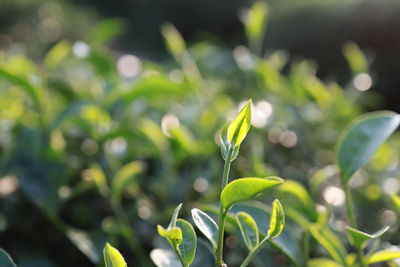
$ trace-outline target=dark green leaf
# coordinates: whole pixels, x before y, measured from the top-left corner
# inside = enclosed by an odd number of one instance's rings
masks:
[[[179,246],[179,250],[181,254],[184,261],[188,266],[193,262],[196,251],[197,245],[197,239],[195,231],[192,225],[188,222],[182,219],[178,219],[177,223],[177,227],[181,228],[182,234],[182,241]]]
[[[349,236],[349,238],[353,245],[358,248],[364,248],[367,244],[369,240],[378,238],[384,234],[384,233],[391,227],[387,226],[377,232],[373,234],[369,234],[353,228],[349,227],[345,228]]]
[[[4,250],[0,248],[0,266],[3,267],[16,267],[16,265],[8,253]]]
[[[382,111],[365,114],[354,121],[342,134],[338,142],[336,152],[336,158],[337,164],[341,172],[341,177],[347,182],[357,170],[365,165],[382,143],[393,133],[400,123],[400,115],[393,112]]]

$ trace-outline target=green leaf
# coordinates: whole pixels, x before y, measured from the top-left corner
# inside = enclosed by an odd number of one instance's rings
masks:
[[[215,250],[217,248],[218,228],[218,227],[215,221],[209,216],[205,213],[198,209],[192,209],[192,212],[191,210],[193,220],[198,229],[208,238],[212,245]]]
[[[228,210],[233,204],[255,198],[256,196],[273,187],[282,184],[284,180],[278,177],[271,176],[264,178],[252,178],[254,177],[246,178],[241,178],[234,181],[228,184],[223,190],[221,194],[221,204],[224,210]]]
[[[266,27],[268,12],[268,4],[264,1],[256,1],[251,7],[248,12],[247,17],[245,24],[245,29],[247,37],[251,47],[258,50],[261,49],[261,46],[265,31]]]
[[[104,20],[103,20],[94,26],[93,30],[91,31],[89,35],[89,39],[91,44],[96,44],[101,45],[106,43],[110,41],[114,38],[120,35],[124,32],[124,26],[125,24],[123,20],[119,18],[109,18]]]
[[[197,245],[197,239],[195,231],[193,227],[190,223],[185,220],[181,219],[178,219],[177,223],[177,227],[181,228],[182,234],[182,241],[179,246],[179,250],[185,263],[186,263],[188,267],[193,262],[196,251]]]
[[[350,240],[353,245],[358,248],[364,248],[367,244],[369,240],[378,238],[384,234],[384,233],[391,227],[387,226],[377,232],[373,234],[369,234],[356,229],[350,227],[346,227],[346,230],[348,234]]]
[[[270,239],[272,239],[278,236],[282,231],[284,227],[285,223],[285,218],[284,211],[281,204],[277,198],[273,203],[272,206],[272,210],[270,222],[270,226],[267,234]]]
[[[177,217],[178,219],[179,212],[182,206],[182,203],[180,203],[175,209],[173,214],[169,225],[168,228],[176,227]]]
[[[229,143],[227,133],[229,124],[225,124],[222,130],[221,129],[220,139],[221,153],[224,160],[226,160],[228,156],[230,145],[231,147],[230,141]],[[234,146],[233,153],[231,157],[231,161],[235,160],[238,154],[240,149],[240,145]]]
[[[142,171],[144,167],[142,162],[138,161],[134,161],[127,164],[122,167],[115,175],[112,181],[112,199],[114,203],[119,203],[121,199],[123,193],[126,187],[127,187],[134,181],[138,174]]]
[[[257,225],[253,218],[247,213],[245,212],[239,212],[237,215],[237,219],[240,230],[241,233],[245,243],[250,252],[252,250],[259,244],[259,234]]]
[[[391,195],[390,196],[390,197],[395,206],[400,213],[400,196],[393,194]]]
[[[383,251],[379,251],[366,258],[366,262],[367,264],[371,264],[375,263],[388,261],[400,258],[400,251],[390,250],[381,250]]]
[[[365,165],[382,143],[393,133],[400,123],[400,115],[393,112],[383,111],[378,112],[374,112],[363,115],[354,121],[342,134],[338,142],[336,152],[336,158],[337,164],[341,172],[341,177],[347,182],[357,170]]]
[[[308,261],[307,267],[341,267],[343,266],[334,261],[330,259],[324,258],[315,258]]]
[[[71,45],[69,41],[64,40],[59,42],[53,47],[51,49],[47,54],[45,58],[45,63],[47,67],[52,68],[56,67],[59,64],[70,54],[71,49]]]
[[[105,264],[106,267],[126,267],[127,265],[123,257],[119,251],[108,243],[106,243],[103,252]]]
[[[166,46],[170,54],[174,57],[176,61],[180,62],[185,51],[186,51],[186,47],[185,42],[178,30],[171,24],[170,23],[166,23],[162,25],[161,30],[163,36],[165,41]]]
[[[179,212],[182,206],[181,202],[175,209],[173,214],[169,225],[167,229],[166,229],[160,225],[157,226],[158,234],[167,239],[168,243],[175,249],[181,244],[183,236],[182,235],[182,231],[181,229],[177,227],[177,220]]]
[[[176,248],[181,244],[183,236],[182,234],[182,230],[180,228],[176,227],[169,227],[166,229],[160,225],[157,225],[157,230],[160,236],[164,237],[173,248]]]
[[[227,134],[227,138],[231,145],[236,146],[240,145],[246,136],[250,128],[251,122],[251,107],[252,103],[251,98],[246,104],[240,111],[239,113],[233,120],[228,127]]]
[[[365,56],[358,46],[354,43],[353,42],[349,42],[343,45],[343,53],[354,75],[355,74],[362,73],[368,71],[368,62]]]
[[[8,253],[4,250],[0,248],[0,266],[5,267],[17,267],[17,266],[12,259]]]

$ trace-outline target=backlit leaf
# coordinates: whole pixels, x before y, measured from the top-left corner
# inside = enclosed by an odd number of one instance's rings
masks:
[[[230,146],[231,146],[230,142],[228,141],[227,132],[229,124],[225,124],[222,130],[220,135],[220,139],[221,153],[224,160],[226,160],[228,156]],[[233,146],[233,151],[231,157],[231,161],[235,160],[238,154],[240,149],[240,145],[236,145],[238,146]]]
[[[350,240],[354,246],[360,248],[364,248],[367,244],[370,239],[374,239],[378,238],[384,234],[384,233],[391,227],[387,226],[377,232],[373,234],[369,234],[353,228],[349,227],[346,228]]]
[[[277,177],[271,176],[264,178],[252,178],[254,177],[246,178],[241,178],[234,181],[228,184],[223,190],[221,194],[221,204],[225,210],[228,210],[233,204],[244,201],[252,199],[256,197],[260,194],[269,189],[283,183],[283,179]]]
[[[376,252],[370,256],[366,258],[366,262],[367,264],[371,264],[381,262],[388,261],[400,258],[400,250],[384,250]]]
[[[250,128],[251,122],[251,108],[252,102],[250,99],[246,104],[240,111],[239,113],[233,120],[230,124],[227,131],[227,138],[231,145],[236,146],[240,145],[246,136]]]
[[[337,164],[341,172],[341,177],[347,182],[357,170],[365,165],[382,143],[393,133],[400,123],[400,115],[393,112],[383,111],[366,114],[355,120],[342,134],[337,145],[336,154],[336,158]]]
[[[237,215],[237,219],[242,236],[246,245],[249,250],[250,251],[254,249],[259,243],[259,237],[258,228],[256,223],[254,220],[248,213],[244,212],[239,212]]]
[[[181,254],[184,261],[188,266],[193,262],[196,251],[197,245],[197,239],[195,231],[192,225],[188,222],[182,219],[178,219],[177,223],[177,227],[181,228],[182,234],[182,241],[179,246],[179,250]]]
[[[284,227],[285,223],[285,218],[284,211],[281,204],[277,198],[273,203],[272,208],[270,223],[270,226],[268,232],[268,237],[272,239],[278,236],[282,231]]]
[[[177,248],[180,244],[182,241],[182,231],[181,229],[177,227],[173,227],[165,229],[165,228],[160,225],[158,225],[157,228],[157,230],[160,236],[164,237],[173,248]]]
[[[191,214],[192,212],[192,217],[196,226],[210,241],[214,249],[216,249],[217,245],[218,231],[218,226],[216,222],[209,216],[205,213],[198,209],[192,209]]]
[[[105,264],[106,267],[126,267],[127,265],[123,257],[119,251],[108,243],[106,243],[103,252]]]

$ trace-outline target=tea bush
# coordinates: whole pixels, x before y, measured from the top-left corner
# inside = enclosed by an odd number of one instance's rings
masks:
[[[247,256],[247,247],[253,249],[264,241],[244,229],[258,229],[261,239],[268,235],[271,208],[266,204],[278,198],[286,215],[285,229],[256,255],[253,261],[254,266],[359,266],[387,260],[395,267],[400,240],[397,234],[399,210],[399,136],[395,134],[374,153],[377,148],[395,129],[398,116],[391,113],[378,113],[362,118],[344,133],[338,143],[339,135],[349,123],[374,104],[375,95],[367,90],[371,84],[367,59],[356,45],[348,42],[343,49],[354,78],[344,85],[317,77],[317,65],[310,60],[290,58],[285,51],[261,52],[268,10],[266,5],[257,3],[249,11],[245,26],[249,47],[241,45],[232,51],[214,43],[202,42],[188,46],[174,27],[167,23],[161,29],[168,50],[173,60],[159,63],[129,55],[122,55],[106,48],[107,36],[112,37],[113,20],[100,24],[86,40],[62,40],[53,46],[41,62],[34,62],[13,48],[1,53],[0,76],[0,198],[0,244],[20,266],[39,266],[102,265],[104,243],[109,242],[119,249],[132,266],[151,266],[149,252],[159,266],[174,266],[161,261],[175,259],[167,241],[157,235],[156,225],[167,225],[176,206],[184,202],[180,215],[187,220],[173,218],[169,228],[158,228],[161,234],[168,237],[172,228],[183,243],[191,230],[191,209],[197,226],[203,220],[218,222],[221,175],[224,169],[220,154],[221,144],[225,159],[235,158],[229,177],[283,177],[286,181],[264,196],[262,201],[235,204],[226,214],[226,239],[215,239],[215,233],[200,229],[198,241],[193,243],[197,248],[192,266],[214,266],[213,245],[222,250],[221,242],[225,240],[224,262],[231,266],[239,266]],[[239,148],[232,137],[236,134],[219,134],[224,123],[232,119],[250,97],[254,100],[245,107],[252,110],[251,121],[252,129]],[[114,259],[124,262],[110,245],[104,249],[107,266],[114,266]],[[9,261],[8,253],[1,250],[1,262]],[[192,258],[194,251],[182,256],[187,264]],[[391,227],[376,234],[367,234],[387,225]],[[202,235],[213,240],[211,246],[203,240]],[[170,240],[175,250],[181,245]],[[351,190],[355,203],[349,203]],[[229,181],[225,174],[223,186]],[[223,264],[218,255],[217,264]],[[247,239],[242,240],[241,231]]]

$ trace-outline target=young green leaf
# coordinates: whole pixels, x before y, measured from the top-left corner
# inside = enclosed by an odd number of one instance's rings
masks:
[[[223,190],[221,194],[221,204],[224,210],[228,210],[233,204],[255,198],[256,196],[270,188],[274,187],[283,183],[283,179],[276,177],[271,176],[264,178],[252,178],[254,177],[246,178],[241,178],[234,181],[228,184]]]
[[[106,243],[103,252],[105,264],[106,267],[126,267],[127,265],[123,257],[119,251],[108,243]]]
[[[160,225],[157,226],[158,234],[167,239],[168,243],[175,249],[181,244],[182,240],[182,230],[176,226],[177,224],[177,220],[179,212],[182,206],[181,202],[175,209],[173,214],[169,225],[167,229],[166,229]]]
[[[192,217],[197,228],[208,238],[212,245],[215,250],[217,247],[218,230],[218,226],[214,220],[209,216],[205,213],[198,209],[192,209],[191,214],[192,212]]]
[[[177,227],[181,228],[182,234],[182,241],[179,246],[179,250],[186,265],[187,266],[191,266],[189,265],[193,262],[196,251],[197,245],[197,239],[195,231],[193,227],[190,223],[185,220],[181,219],[177,219]]]
[[[259,244],[259,233],[257,225],[253,218],[247,213],[245,212],[239,212],[237,215],[237,219],[240,230],[245,243],[250,252],[252,250]]]
[[[176,222],[178,217],[179,212],[182,206],[182,203],[178,205],[175,209],[173,214],[169,225],[168,228],[171,228],[176,226]]]
[[[267,235],[270,239],[272,239],[278,236],[282,231],[284,227],[285,223],[285,218],[284,211],[280,202],[277,198],[273,203],[272,208],[270,223],[270,226]]]
[[[251,98],[242,109],[241,109],[239,113],[233,120],[228,127],[227,134],[227,138],[230,143],[233,146],[239,146],[246,136],[250,128],[251,122],[251,107],[252,103]]]
[[[363,249],[367,244],[369,240],[378,238],[384,234],[384,233],[391,227],[387,226],[377,232],[373,234],[369,234],[353,228],[349,227],[346,228],[349,238],[351,242],[355,247]]]
[[[5,267],[16,267],[16,265],[8,253],[4,250],[0,248],[0,266]]]
[[[400,250],[384,250],[376,252],[370,256],[366,258],[366,262],[367,264],[371,264],[375,263],[388,261],[400,258]]]
[[[220,139],[221,153],[224,160],[226,160],[228,157],[229,149],[231,145],[229,141],[228,140],[227,132],[228,130],[229,124],[225,124],[222,130],[221,129]],[[240,146],[241,145],[236,145],[238,146],[233,146],[233,151],[231,157],[231,161],[235,160],[239,152]]]
[[[182,234],[182,230],[180,228],[176,227],[169,227],[166,229],[160,225],[158,225],[157,228],[159,235],[165,238],[168,242],[173,248],[176,248],[181,244],[183,236]]]
[[[393,112],[382,111],[378,112],[373,112],[362,116],[354,121],[342,134],[337,145],[336,154],[336,158],[337,164],[341,172],[341,177],[347,182],[358,169],[364,166],[373,155],[380,145],[393,133],[400,123],[400,115]]]

